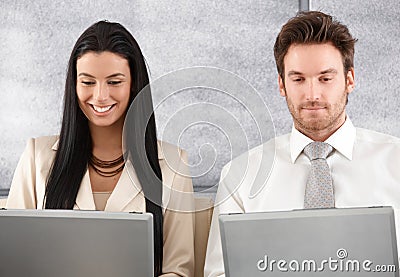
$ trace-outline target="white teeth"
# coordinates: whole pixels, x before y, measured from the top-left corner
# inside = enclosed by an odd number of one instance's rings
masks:
[[[93,105],[94,110],[101,113],[105,112],[111,109],[112,105],[104,107],[100,107]]]

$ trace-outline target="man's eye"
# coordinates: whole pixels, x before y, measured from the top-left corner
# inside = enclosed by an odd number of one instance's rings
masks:
[[[108,81],[108,84],[112,85],[116,85],[121,84],[121,81]]]
[[[300,82],[304,79],[300,78],[296,78],[292,80],[295,82]]]
[[[324,82],[328,82],[332,80],[332,78],[322,78],[320,79]]]

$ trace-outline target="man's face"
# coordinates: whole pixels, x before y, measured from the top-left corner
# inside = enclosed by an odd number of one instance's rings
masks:
[[[280,94],[286,98],[288,107],[294,121],[295,128],[312,139],[317,140],[324,140],[337,130],[345,121],[346,116],[345,109],[348,94],[354,89],[354,73],[353,69],[344,74],[343,64],[341,54],[333,45],[329,43],[324,44],[299,44],[290,46],[290,47],[284,59],[284,66],[285,70],[284,74],[285,80],[279,77],[279,81]]]

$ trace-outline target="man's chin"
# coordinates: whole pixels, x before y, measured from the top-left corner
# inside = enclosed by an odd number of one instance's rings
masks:
[[[301,128],[301,129],[306,130],[312,132],[320,131],[326,129],[327,125],[326,127],[327,124],[319,119],[311,119],[313,120],[303,121],[298,121],[298,123]]]

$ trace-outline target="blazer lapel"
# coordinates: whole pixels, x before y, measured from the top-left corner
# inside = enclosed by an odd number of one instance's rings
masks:
[[[126,163],[119,180],[111,195],[106,204],[105,211],[123,211],[128,205],[129,211],[137,211],[143,212],[144,206],[143,208],[144,198],[141,186],[134,169],[129,159]]]
[[[129,211],[137,211],[144,212],[145,210],[144,198],[142,188],[138,179],[135,171],[129,159],[126,163],[122,173],[118,182],[106,204],[105,211],[124,211],[124,209],[129,209]],[[82,181],[78,193],[74,207],[74,209],[87,210],[96,210],[92,192],[89,174],[87,169]],[[164,159],[164,155],[160,141],[158,141],[158,158],[160,161]],[[52,149],[56,151],[58,147],[59,140],[58,139],[52,147]],[[163,202],[169,198],[169,192],[163,194]]]
[[[81,182],[74,207],[74,209],[87,210],[96,210],[92,192],[89,174],[88,168]],[[59,139],[57,139],[57,140],[52,147],[52,150],[57,151],[58,149]]]
[[[78,193],[76,200],[76,205],[75,203],[74,209],[87,210],[96,210],[92,192],[89,174],[89,170],[86,170],[86,172],[82,180]]]

